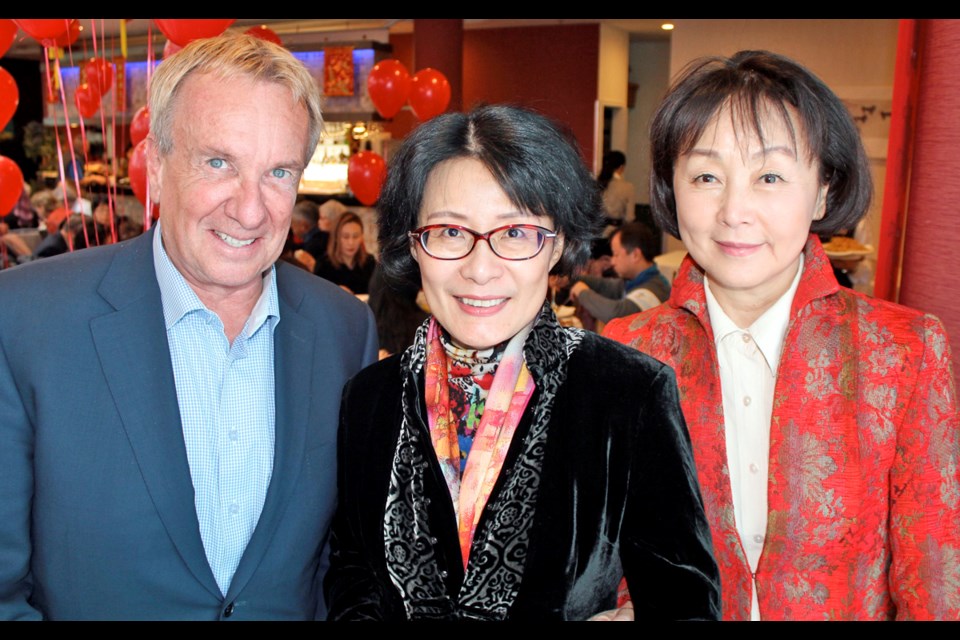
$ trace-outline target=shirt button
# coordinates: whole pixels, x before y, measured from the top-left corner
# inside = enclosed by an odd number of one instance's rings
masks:
[[[750,463],[749,468],[750,472],[755,474],[759,472],[760,468],[759,467],[756,463]]]
[[[235,515],[239,513],[240,509],[238,505],[234,503],[229,506],[229,512],[231,515]]]
[[[760,534],[755,534],[757,535],[754,535],[753,539],[755,543],[759,544],[763,543],[764,539],[764,536]]]
[[[741,333],[742,341],[745,343],[749,343],[751,340],[751,335],[747,333],[743,333],[742,335]]]
[[[445,579],[446,578],[448,577],[448,572],[445,570],[441,570],[439,573],[440,577]]]
[[[231,617],[234,611],[234,605],[235,604],[231,603],[226,606],[226,607],[223,612],[223,617],[227,618]]]
[[[743,402],[744,406],[750,406],[752,400],[750,396],[744,396],[743,398]]]
[[[430,543],[434,545],[436,545],[438,541],[438,539],[434,536],[433,535],[430,539]]]
[[[239,438],[238,431],[236,430],[231,430],[229,433],[229,439],[233,442],[237,442]]]

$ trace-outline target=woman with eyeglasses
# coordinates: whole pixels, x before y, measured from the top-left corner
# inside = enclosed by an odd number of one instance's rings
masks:
[[[672,370],[649,357],[583,330],[561,327],[546,299],[550,272],[569,273],[584,262],[603,218],[599,192],[571,139],[545,117],[513,106],[484,106],[467,114],[447,113],[429,120],[409,135],[393,157],[378,205],[381,266],[387,279],[421,285],[432,313],[420,328],[411,347],[364,370],[345,387],[338,447],[339,506],[332,534],[331,566],[324,584],[331,619],[543,620],[630,617],[629,608],[614,613],[620,579],[625,574],[638,619],[715,619],[720,613],[718,576]]]

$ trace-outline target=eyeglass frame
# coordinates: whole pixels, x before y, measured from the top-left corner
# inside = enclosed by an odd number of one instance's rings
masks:
[[[470,255],[476,247],[480,239],[486,241],[492,253],[500,259],[515,262],[533,259],[540,255],[548,239],[555,239],[560,233],[537,225],[522,223],[516,223],[497,227],[485,233],[478,232],[465,226],[453,224],[439,224],[425,225],[407,233],[412,242],[419,244],[426,254],[433,259],[448,261],[464,259]],[[511,228],[535,229],[543,238],[536,252],[531,256],[523,258],[511,258],[500,255],[490,242],[490,235]],[[433,255],[423,242],[424,233],[436,228],[453,228],[468,233],[473,236],[474,240],[469,250],[464,255],[453,258],[446,258]]]

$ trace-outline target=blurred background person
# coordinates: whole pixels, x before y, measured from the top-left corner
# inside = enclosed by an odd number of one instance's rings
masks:
[[[312,200],[304,199],[297,203],[294,208],[291,220],[291,229],[293,233],[294,255],[308,270],[313,271],[326,252],[329,238],[329,233],[319,229],[320,213],[320,206]]]
[[[366,251],[363,236],[363,222],[357,214],[348,211],[340,215],[331,233],[326,252],[316,264],[314,273],[340,286],[351,293],[367,295],[369,291],[369,283],[377,260]]]
[[[671,285],[659,271],[654,259],[660,252],[661,241],[658,233],[637,221],[624,225],[613,234],[610,241],[612,253],[611,261],[617,277],[600,277],[583,274],[575,277],[569,293],[570,297],[599,321],[605,323],[614,318],[626,316],[657,306],[668,299]]]
[[[636,195],[634,185],[623,178],[626,162],[626,157],[624,153],[613,149],[604,155],[601,168],[597,178],[597,183],[602,195],[604,210],[606,214],[606,228],[603,235],[608,237],[618,227],[635,219],[635,207]]]

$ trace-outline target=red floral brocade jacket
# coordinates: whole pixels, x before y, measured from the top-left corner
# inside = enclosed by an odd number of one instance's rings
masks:
[[[770,438],[767,533],[756,576],[761,619],[788,620],[958,619],[960,615],[960,429],[948,339],[938,318],[839,287],[818,239],[812,235],[805,249],[804,269],[793,304],[777,375]],[[750,620],[751,575],[735,524],[726,453],[720,377],[700,268],[687,256],[679,271],[668,302],[645,312],[609,322],[604,334],[652,355],[675,369],[722,581],[723,619]]]

